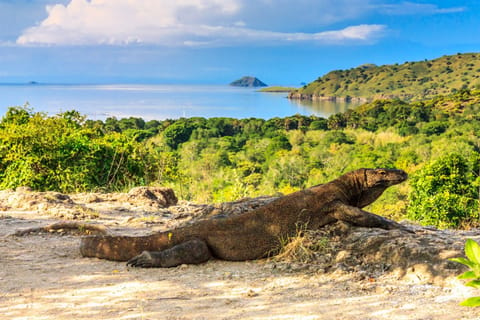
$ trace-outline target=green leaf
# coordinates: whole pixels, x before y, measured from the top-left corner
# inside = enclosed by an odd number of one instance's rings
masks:
[[[475,307],[480,306],[480,297],[472,297],[465,300],[460,303],[461,306]]]
[[[476,264],[480,264],[480,246],[478,243],[471,239],[467,239],[465,246],[465,253],[468,258],[473,262]]]
[[[476,288],[480,288],[480,280],[473,280],[468,282],[464,285],[467,286],[468,286]]]
[[[448,260],[463,264],[473,269],[476,266],[475,263],[462,257],[457,257],[459,258],[452,258]]]
[[[477,278],[476,274],[474,274],[476,273],[472,271],[468,271],[456,277],[459,279],[470,279]]]

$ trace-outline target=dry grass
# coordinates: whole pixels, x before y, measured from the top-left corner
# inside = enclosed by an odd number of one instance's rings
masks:
[[[318,237],[314,231],[308,230],[304,227],[298,228],[297,226],[297,231],[295,235],[287,238],[281,239],[281,247],[278,254],[275,256],[275,260],[280,261],[293,262],[308,263],[313,261],[316,257],[318,253],[324,253],[328,251],[329,245],[328,239],[324,237]]]
[[[353,130],[349,133],[355,135],[357,143],[362,144],[371,145],[377,147],[383,147],[389,144],[400,144],[405,142],[410,138],[401,136],[397,133],[392,131],[388,131],[372,132],[360,130]]]

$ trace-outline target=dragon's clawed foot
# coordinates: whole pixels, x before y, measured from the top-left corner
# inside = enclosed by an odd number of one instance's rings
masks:
[[[154,267],[154,260],[151,254],[147,251],[143,251],[141,254],[134,257],[126,262],[127,266],[136,267],[140,267],[147,268]]]

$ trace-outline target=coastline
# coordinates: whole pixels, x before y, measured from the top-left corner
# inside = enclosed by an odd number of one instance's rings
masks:
[[[302,100],[319,101],[342,102],[353,102],[366,103],[375,100],[375,98],[358,97],[344,96],[345,97],[339,96],[325,96],[297,93],[299,92],[292,92],[288,95],[288,99],[293,100]]]
[[[296,92],[291,92],[287,98],[291,100],[320,102],[325,101],[332,102],[345,103],[368,103],[377,100],[393,100],[400,99],[398,100],[408,101],[417,100],[419,99],[414,99],[413,95],[409,95],[407,94],[403,95],[399,95],[379,94],[369,97],[340,96],[326,96],[314,94],[308,94]]]

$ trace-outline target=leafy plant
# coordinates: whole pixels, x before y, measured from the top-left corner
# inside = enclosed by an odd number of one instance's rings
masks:
[[[424,168],[411,177],[411,184],[412,190],[410,194],[410,202],[408,208],[408,217],[427,225],[433,225],[444,228],[453,227],[457,227],[461,224],[470,220],[476,220],[478,217],[478,191],[474,186],[475,176],[469,161],[459,154],[455,153],[451,153],[444,156],[431,163],[427,164]]]
[[[472,239],[467,239],[465,246],[465,253],[467,258],[460,257],[456,258],[452,258],[449,260],[463,264],[471,269],[462,274],[458,276],[458,279],[473,279],[468,282],[464,285],[475,288],[480,288],[480,245]],[[459,304],[463,306],[475,307],[480,306],[480,296],[468,298]]]

